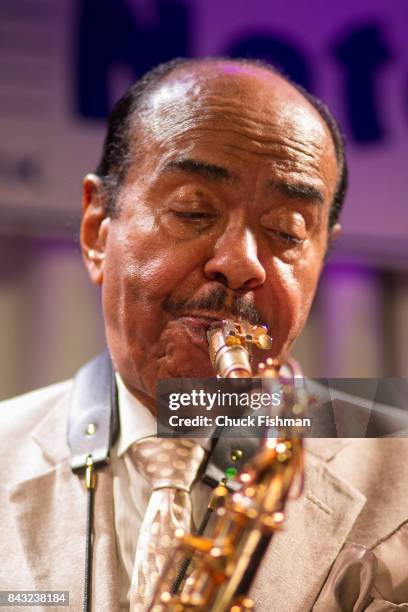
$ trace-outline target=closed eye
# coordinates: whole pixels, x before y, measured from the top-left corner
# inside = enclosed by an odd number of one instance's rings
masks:
[[[193,220],[211,219],[214,215],[205,212],[177,211],[172,211],[172,212],[176,217],[184,219]]]
[[[280,238],[286,242],[292,244],[300,244],[304,241],[291,235],[287,233],[279,231],[275,231],[275,234]]]

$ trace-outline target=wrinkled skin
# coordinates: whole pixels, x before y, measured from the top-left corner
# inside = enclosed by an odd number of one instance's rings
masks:
[[[339,174],[331,135],[321,118],[309,103],[285,81],[260,68],[239,66],[228,62],[204,63],[193,68],[178,68],[149,97],[134,130],[137,140],[132,141],[133,160],[117,199],[119,214],[111,219],[105,217],[103,195],[97,178],[90,175],[84,180],[84,211],[81,234],[84,256],[92,281],[101,284],[107,341],[115,365],[129,389],[154,411],[156,380],[164,377],[212,376],[205,331],[208,321],[200,317],[221,318],[230,315],[268,324],[273,340],[272,356],[284,359],[306,322],[329,241],[340,228],[328,231],[328,217]],[[220,167],[216,170],[186,160]],[[93,248],[93,258],[86,253]]]

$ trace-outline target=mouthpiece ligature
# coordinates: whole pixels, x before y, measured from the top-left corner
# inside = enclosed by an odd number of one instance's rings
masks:
[[[268,350],[272,347],[272,340],[268,333],[267,327],[262,325],[252,325],[246,322],[238,323],[231,320],[225,320],[214,324],[207,332],[210,350],[210,358],[213,366],[218,376],[225,378],[230,377],[250,377],[253,375],[250,363],[250,354],[251,346],[256,346],[261,349]]]

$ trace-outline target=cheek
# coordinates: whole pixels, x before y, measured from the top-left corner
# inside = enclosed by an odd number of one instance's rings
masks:
[[[201,281],[204,247],[202,239],[182,243],[178,243],[154,228],[150,231],[143,227],[125,233],[117,232],[110,237],[106,252],[103,288],[105,319],[122,334],[126,334],[130,341],[134,341],[139,335],[137,330],[143,328],[147,337],[152,340],[159,334],[165,322],[161,308],[164,300],[179,293],[181,288],[186,291],[193,291]]]
[[[270,269],[270,302],[271,318],[273,322],[272,331],[278,348],[285,350],[289,348],[301,331],[307,319],[316,288],[319,275],[320,265],[315,257],[308,257],[294,263],[285,262],[277,258],[274,259]]]
[[[177,248],[177,245],[161,238],[159,232],[146,232],[134,231],[132,236],[120,241],[114,239],[107,250],[106,258],[107,262],[105,277],[107,281],[110,276],[123,289],[141,303],[145,300],[160,300],[179,283],[195,264],[194,257],[194,251],[190,252],[186,249]]]

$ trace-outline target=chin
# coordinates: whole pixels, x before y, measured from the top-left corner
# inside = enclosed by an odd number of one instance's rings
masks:
[[[177,364],[169,364],[164,367],[160,367],[157,374],[157,380],[169,378],[201,378],[214,377],[215,373],[209,361],[207,364],[199,365],[195,363]]]
[[[175,354],[166,355],[158,361],[157,376],[157,380],[168,378],[203,378],[216,376],[208,355],[196,350],[192,347],[189,351],[182,355],[178,352]]]

